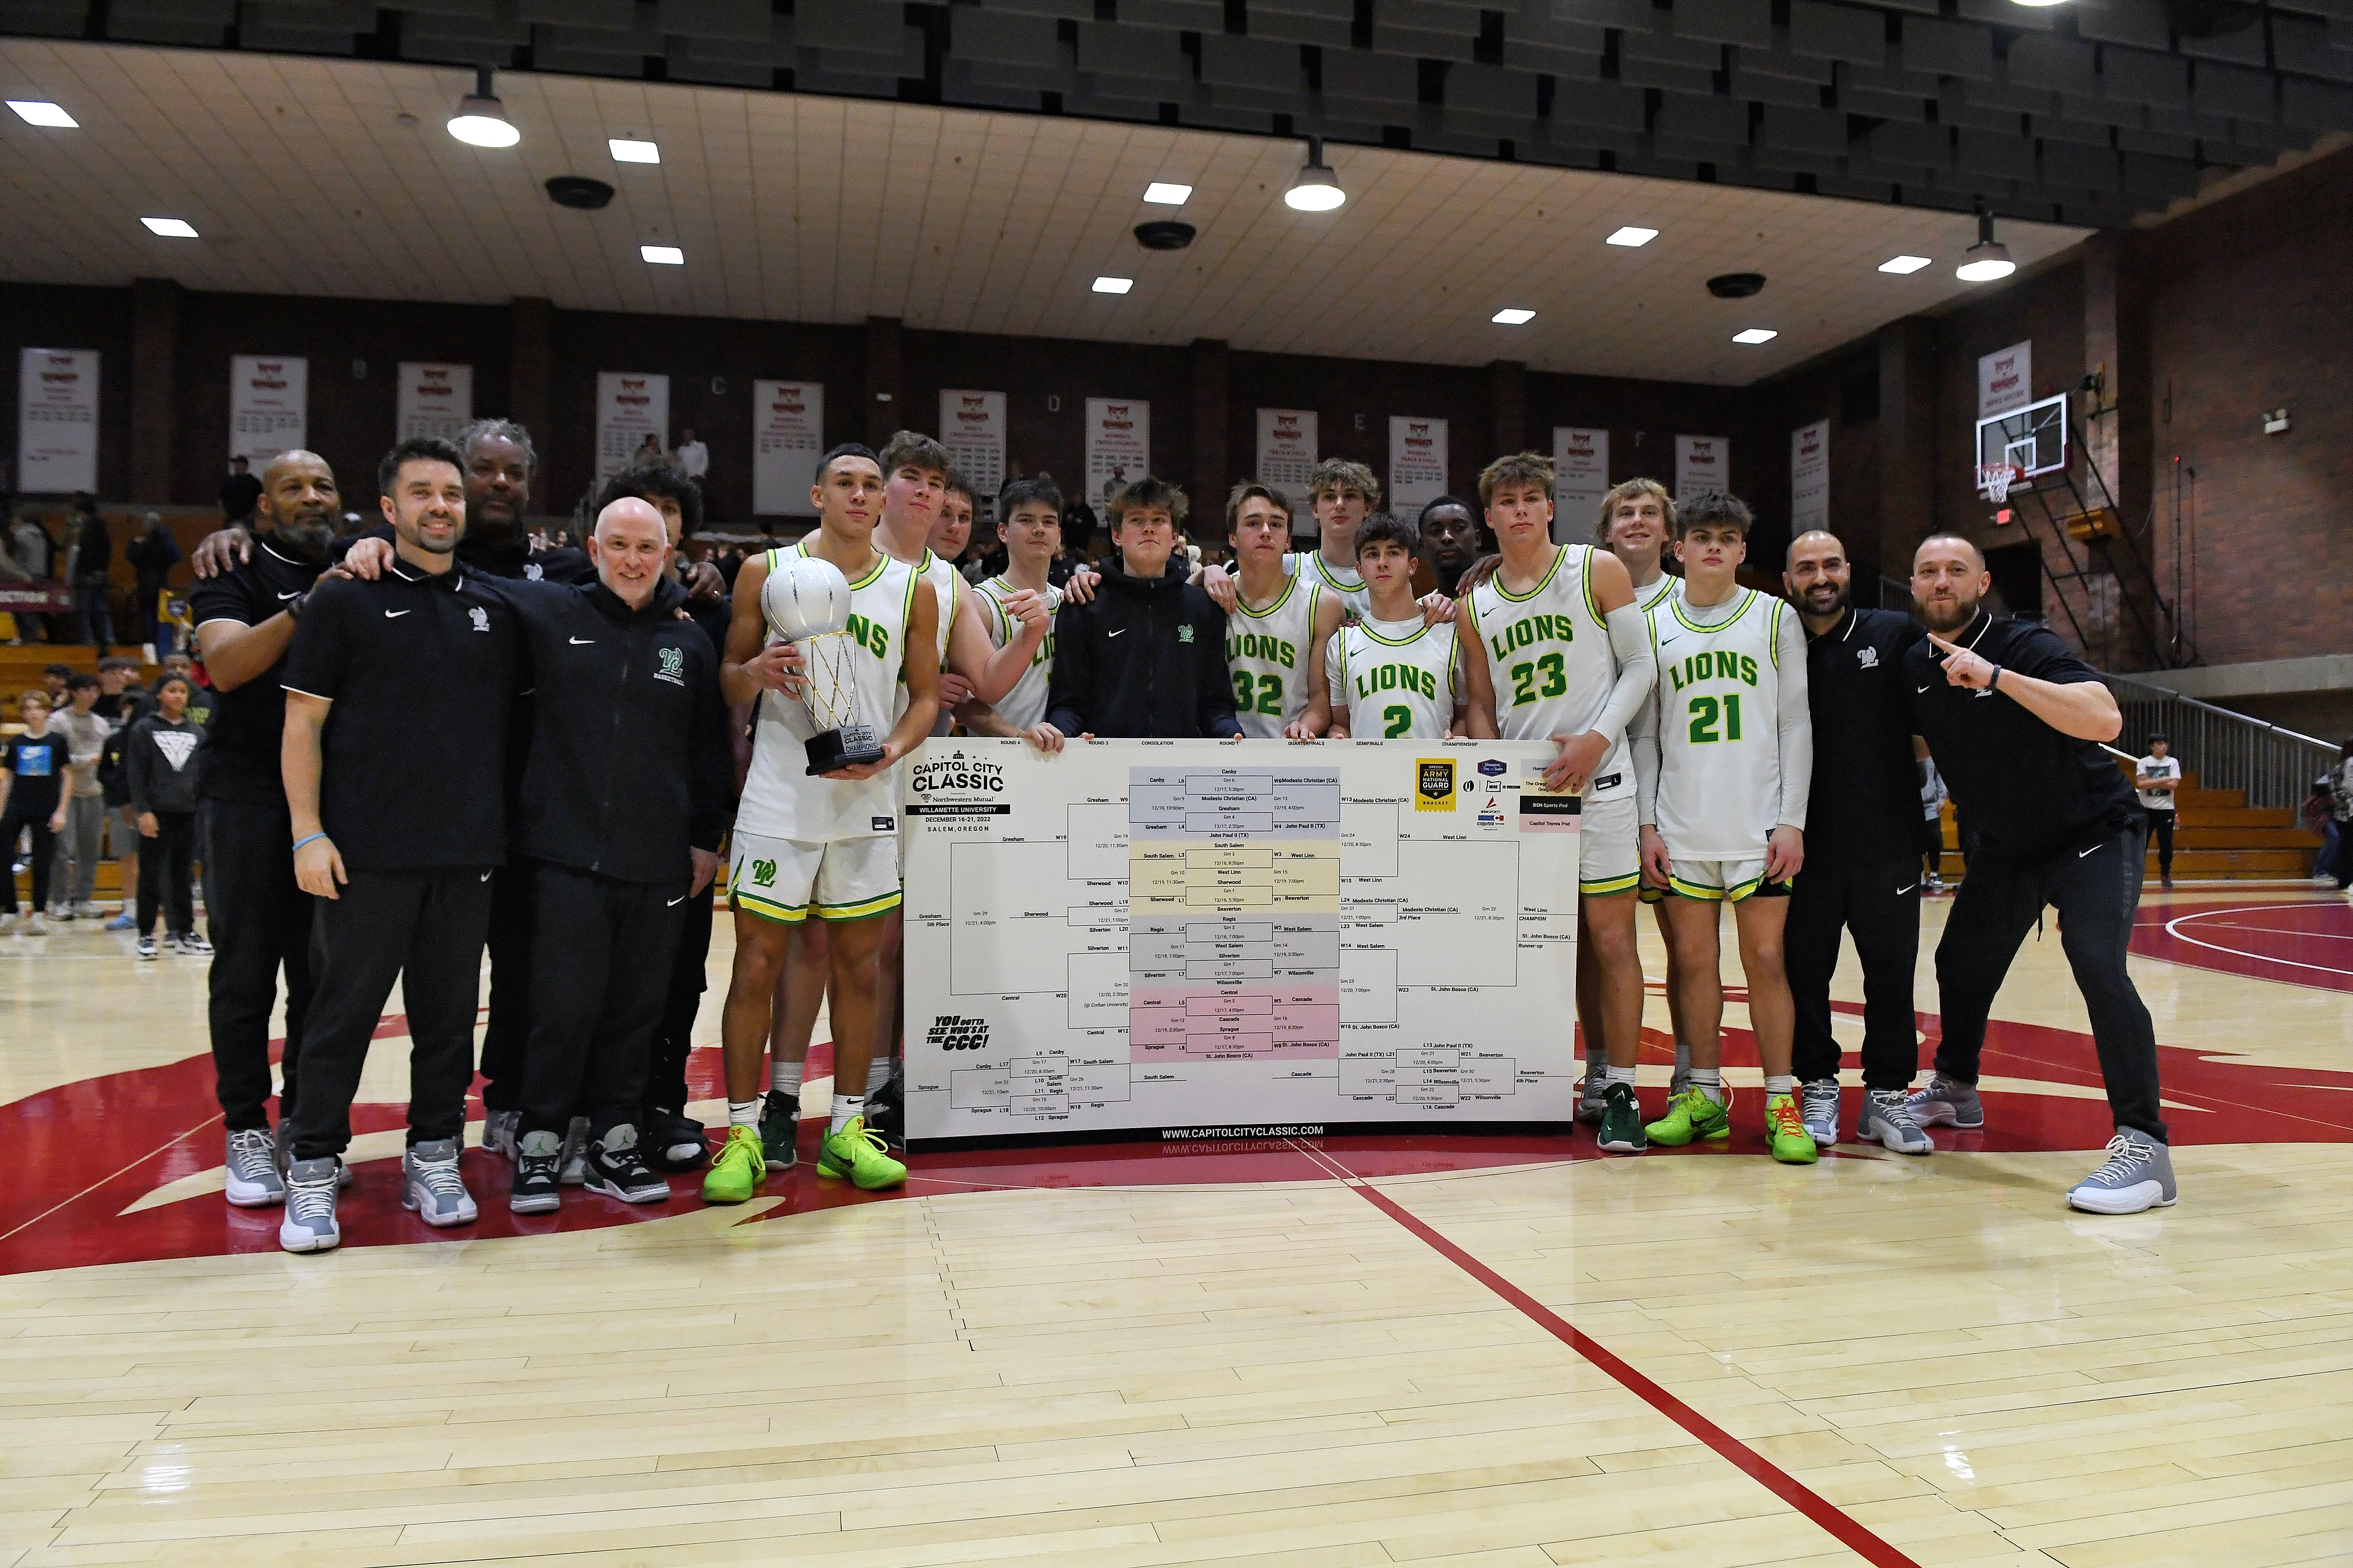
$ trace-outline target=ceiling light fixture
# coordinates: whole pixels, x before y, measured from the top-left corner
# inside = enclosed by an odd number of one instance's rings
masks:
[[[1760,344],[1773,340],[1779,334],[1774,330],[1751,327],[1735,334],[1732,341],[1737,343],[1751,345]]]
[[[2013,0],[2013,3],[2028,7],[2040,8],[2060,4],[2063,0]]]
[[[1182,206],[1188,200],[1193,191],[1191,184],[1155,182],[1148,184],[1142,199],[1147,204]]]
[[[1978,205],[1978,240],[1966,251],[1962,263],[1956,269],[1957,278],[1972,283],[1995,280],[2010,276],[2017,269],[2008,249],[1994,238],[1993,220],[1989,208],[1981,200]]]
[[[684,261],[682,249],[673,247],[647,244],[640,247],[641,258],[648,264],[682,266]]]
[[[455,139],[472,146],[492,149],[511,148],[520,142],[520,132],[508,118],[501,102],[495,95],[491,68],[479,68],[476,92],[461,100],[455,116],[448,121],[447,130]]]
[[[1133,279],[1109,276],[1099,276],[1092,280],[1092,290],[1098,294],[1125,295],[1133,289]]]
[[[79,129],[78,121],[58,104],[45,100],[6,100],[8,108],[27,124],[44,128]]]
[[[657,142],[631,138],[609,138],[608,146],[612,157],[617,162],[645,164],[659,164],[661,161]]]
[[[1652,228],[1629,226],[1620,227],[1606,237],[1605,244],[1626,247],[1639,247],[1657,237],[1659,231]]]
[[[161,237],[181,238],[199,238],[198,231],[185,220],[174,217],[146,216],[140,220],[150,232]]]
[[[1896,256],[1878,267],[1877,270],[1883,273],[1900,275],[1908,275],[1932,265],[1931,258],[1905,254]]]
[[[1339,208],[1346,199],[1334,171],[1324,163],[1322,137],[1310,137],[1308,161],[1302,168],[1284,195],[1284,203],[1294,210],[1307,212],[1326,212]]]
[[[1506,308],[1498,310],[1491,319],[1493,323],[1515,326],[1525,324],[1534,320],[1535,314],[1534,310],[1522,308]]]

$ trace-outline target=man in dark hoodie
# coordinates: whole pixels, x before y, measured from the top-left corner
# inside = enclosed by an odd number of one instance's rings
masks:
[[[515,838],[516,852],[534,861],[533,1016],[511,1206],[519,1213],[551,1213],[560,1205],[559,1169],[575,1102],[588,1110],[584,1185],[626,1202],[659,1201],[669,1187],[645,1166],[638,1123],[653,1034],[660,1020],[686,900],[709,889],[729,807],[732,763],[715,652],[704,632],[677,614],[686,591],[667,574],[671,550],[662,515],[646,500],[628,497],[604,507],[588,544],[599,581],[585,587],[510,583],[503,590],[521,619],[536,704]]]
[[[1225,615],[1204,590],[1187,582],[1186,563],[1172,574],[1168,567],[1188,505],[1183,491],[1149,475],[1125,485],[1107,501],[1116,556],[1103,563],[1101,582],[1091,603],[1064,605],[1055,620],[1056,656],[1046,721],[1065,735],[1113,738],[1240,737],[1225,658]]]

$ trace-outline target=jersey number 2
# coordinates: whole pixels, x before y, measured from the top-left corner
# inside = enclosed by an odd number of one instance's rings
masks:
[[[1565,661],[1561,653],[1546,653],[1532,662],[1513,666],[1513,707],[1526,705],[1540,698],[1556,698],[1566,694]],[[1540,686],[1537,679],[1540,673],[1543,678]]]
[[[1403,705],[1392,705],[1384,710],[1386,727],[1383,732],[1384,738],[1402,738],[1411,726],[1412,717],[1411,710]]]
[[[1723,733],[1718,735],[1719,700],[1713,696],[1697,696],[1693,699],[1690,707],[1689,740],[1693,743],[1713,742],[1722,739],[1736,742],[1742,740],[1740,696],[1731,693],[1721,698]]]
[[[1253,702],[1253,675],[1247,671],[1235,671],[1232,676],[1236,695],[1236,706],[1239,711],[1251,711],[1269,716],[1280,717],[1282,710],[1283,682],[1282,677],[1271,673],[1255,676],[1256,689]]]

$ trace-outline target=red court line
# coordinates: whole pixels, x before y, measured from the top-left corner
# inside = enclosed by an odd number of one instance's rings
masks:
[[[1629,1364],[1524,1290],[1325,1153],[1321,1156],[1343,1172],[1349,1185],[1372,1205],[1555,1337],[1876,1568],[1919,1568],[1915,1561]]]

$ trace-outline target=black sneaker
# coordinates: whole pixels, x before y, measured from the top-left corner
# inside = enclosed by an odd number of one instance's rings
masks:
[[[558,1211],[561,1188],[557,1180],[564,1140],[560,1134],[544,1131],[524,1134],[517,1142],[510,1204],[511,1211],[522,1214],[545,1214]]]
[[[645,1112],[645,1142],[650,1164],[664,1171],[683,1172],[700,1169],[708,1163],[710,1152],[704,1125],[677,1110],[659,1107],[649,1107]]]
[[[649,1168],[637,1147],[637,1129],[626,1123],[614,1126],[602,1139],[590,1142],[585,1157],[585,1189],[630,1203],[642,1204],[664,1201],[670,1195],[668,1182]]]
[[[155,960],[158,956],[158,945],[154,937],[151,934],[142,934],[136,940],[135,952],[138,959],[147,961]]]
[[[901,1094],[901,1079],[895,1074],[890,1081],[868,1096],[864,1115],[868,1129],[881,1136],[892,1150],[903,1151],[905,1146],[904,1110]]]

